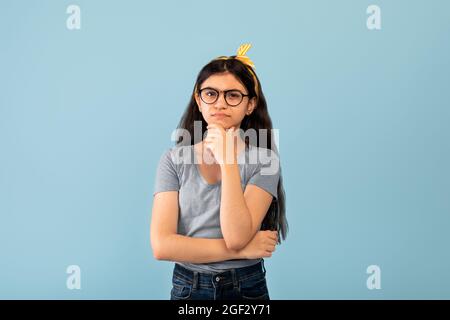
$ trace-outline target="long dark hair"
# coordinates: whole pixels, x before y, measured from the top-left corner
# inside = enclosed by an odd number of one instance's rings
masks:
[[[213,60],[202,68],[198,75],[190,101],[178,125],[178,129],[182,129],[186,130],[190,133],[191,141],[186,141],[185,137],[179,137],[176,143],[179,144],[182,142],[192,145],[199,142],[194,140],[194,121],[202,121],[202,134],[200,139],[203,137],[206,130],[207,124],[202,115],[195,99],[195,94],[198,94],[201,84],[213,74],[228,72],[232,74],[241,81],[248,91],[250,99],[256,97],[256,106],[251,114],[245,116],[241,123],[241,129],[245,132],[249,129],[254,129],[258,134],[256,135],[257,147],[260,147],[260,135],[266,135],[263,139],[265,146],[278,154],[277,150],[272,150],[272,122],[268,112],[265,98],[262,91],[261,85],[254,71],[233,56],[228,59],[217,59]],[[286,238],[288,230],[288,225],[285,212],[285,195],[280,165],[280,176],[277,188],[277,199],[273,198],[272,202],[262,223],[261,230],[278,230],[278,235],[279,243]],[[248,145],[247,136],[244,142]],[[257,83],[255,87],[255,79]],[[261,131],[259,129],[267,129]]]

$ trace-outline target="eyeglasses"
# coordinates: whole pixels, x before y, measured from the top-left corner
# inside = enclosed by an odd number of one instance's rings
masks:
[[[207,104],[211,104],[215,103],[218,99],[221,92],[223,92],[226,103],[230,106],[235,106],[239,105],[242,101],[244,97],[249,96],[248,94],[244,94],[238,90],[235,89],[231,90],[219,91],[215,89],[211,88],[204,88],[200,90],[199,89],[201,100]]]

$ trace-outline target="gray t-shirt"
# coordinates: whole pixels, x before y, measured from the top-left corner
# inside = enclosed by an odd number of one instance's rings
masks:
[[[220,226],[221,181],[215,184],[208,184],[198,169],[198,160],[193,145],[187,146],[175,146],[165,151],[159,160],[153,194],[165,191],[179,191],[179,203],[178,234],[193,237],[216,239],[223,238]],[[247,184],[253,184],[265,190],[277,198],[277,189],[280,171],[278,154],[268,149],[251,145],[238,155],[238,164],[240,171],[242,191]],[[262,259],[236,259],[211,263],[198,264],[190,263],[177,263],[193,271],[208,272],[221,272],[233,268],[245,267],[257,263]]]

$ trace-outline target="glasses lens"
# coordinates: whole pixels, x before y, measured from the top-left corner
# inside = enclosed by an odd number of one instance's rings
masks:
[[[210,89],[205,89],[201,91],[201,97],[204,102],[209,104],[213,103],[217,100],[218,96],[218,92],[216,90]]]
[[[240,104],[242,100],[243,96],[239,91],[231,91],[227,92],[225,97],[226,101],[229,105],[234,106]]]

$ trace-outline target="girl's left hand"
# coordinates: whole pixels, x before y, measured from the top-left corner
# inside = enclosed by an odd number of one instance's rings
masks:
[[[237,142],[236,127],[230,127],[229,129],[225,129],[219,124],[211,124],[207,126],[208,131],[207,136],[204,140],[205,147],[211,152],[216,160],[220,164],[237,164]]]

